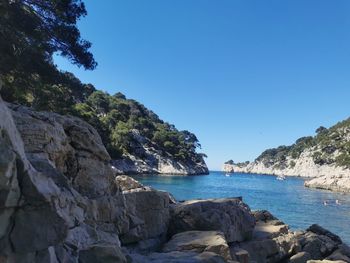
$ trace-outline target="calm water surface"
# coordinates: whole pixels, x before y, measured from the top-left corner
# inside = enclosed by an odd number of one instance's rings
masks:
[[[294,230],[301,229],[305,229],[312,224],[316,223],[339,235],[347,244],[350,244],[350,194],[342,194],[319,190],[308,189],[303,186],[304,180],[296,177],[291,177],[283,181],[276,180],[276,177],[265,175],[241,174],[238,173],[228,177],[222,172],[211,172],[206,176],[135,176],[134,178],[140,181],[144,184],[160,190],[164,190],[173,194],[177,200],[216,198],[242,196],[244,201],[254,210],[259,209],[266,209],[290,226]],[[336,205],[334,201],[338,199],[342,205]],[[329,201],[327,206],[323,205],[324,200]]]

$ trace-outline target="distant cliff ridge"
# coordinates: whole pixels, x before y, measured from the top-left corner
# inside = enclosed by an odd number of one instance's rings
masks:
[[[235,172],[292,176],[299,176],[313,178],[320,177],[324,177],[324,180],[312,180],[306,183],[307,187],[312,187],[340,191],[350,191],[350,187],[345,187],[346,182],[350,182],[350,119],[347,119],[329,128],[321,127],[317,129],[315,136],[303,137],[297,140],[293,145],[287,146],[281,146],[264,151],[261,155],[252,162],[236,163],[231,160],[225,163],[223,167],[223,171],[228,172]],[[329,180],[330,176],[334,179]]]

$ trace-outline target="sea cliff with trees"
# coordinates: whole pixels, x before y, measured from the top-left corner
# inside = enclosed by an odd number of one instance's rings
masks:
[[[0,5],[1,19],[0,51],[1,53],[0,70],[2,86],[1,95],[4,100],[10,103],[24,105],[38,111],[48,111],[80,117],[97,129],[107,149],[120,173],[164,173],[187,174],[207,174],[208,170],[204,160],[205,154],[195,152],[201,146],[196,136],[188,131],[179,131],[173,125],[163,121],[154,113],[138,102],[127,98],[119,92],[113,95],[108,94],[95,88],[92,84],[84,84],[71,73],[58,70],[52,60],[52,54],[60,54],[72,61],[76,66],[81,66],[88,70],[92,70],[98,65],[89,50],[91,44],[80,37],[80,33],[75,24],[78,19],[86,14],[84,4],[79,1],[57,3],[49,1],[44,4],[34,1],[17,1],[11,2],[5,1]]]
[[[113,161],[137,158],[145,159],[145,154],[157,153],[163,158],[169,158],[178,164],[201,167],[200,171],[207,171],[201,154],[195,153],[200,144],[192,133],[178,130],[173,126],[162,121],[138,102],[127,99],[120,93],[111,96],[95,89],[92,85],[82,83],[71,74],[57,70],[52,59],[53,54],[58,53],[68,58],[73,63],[88,69],[94,69],[97,64],[89,51],[90,43],[82,38],[76,24],[79,19],[87,14],[84,3],[78,0],[52,1],[27,0],[9,1],[0,1],[0,195],[0,262],[9,263],[71,263],[75,262],[86,263],[208,262],[218,263],[231,262],[316,262],[320,260],[350,262],[350,248],[336,235],[317,225],[312,225],[304,231],[294,231],[267,211],[252,211],[241,197],[217,199],[177,201],[169,193],[150,188],[125,175],[118,175],[119,169]]]
[[[328,129],[322,126],[315,130],[316,135],[299,138],[293,145],[287,146],[283,145],[276,148],[266,150],[252,162],[236,163],[232,160],[226,162],[222,169],[227,172],[237,172],[263,174],[267,174],[289,176],[298,176],[312,178],[316,178],[305,183],[306,186],[311,187],[337,191],[350,192],[350,118],[336,124]]]

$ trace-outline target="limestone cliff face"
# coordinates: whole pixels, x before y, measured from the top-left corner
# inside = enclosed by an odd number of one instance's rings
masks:
[[[316,180],[312,180],[305,184],[309,187],[313,187],[331,190],[349,192],[347,182],[350,181],[350,119],[347,119],[327,129],[323,127],[317,128],[315,136],[303,137],[297,140],[293,145],[287,146],[281,146],[266,150],[252,162],[240,163],[235,164],[232,160],[223,165],[223,171],[228,172],[236,172],[249,173],[294,176],[298,176],[310,178],[316,178],[321,177],[324,179]]]
[[[158,151],[155,147],[150,146],[152,142],[139,134],[138,130],[133,130],[132,133],[135,142],[135,150],[138,154],[138,156],[129,154],[122,159],[112,161],[115,171],[119,174],[160,174],[169,175],[173,174],[178,175],[201,175],[208,174],[209,171],[203,157],[197,156],[193,159],[189,159],[185,161],[176,160],[174,157],[163,152]],[[142,155],[142,158],[138,157]]]
[[[262,161],[256,161],[246,164],[224,164],[223,169],[224,172],[229,172],[263,174],[273,175],[280,176],[278,175],[289,176],[296,176],[305,177],[311,179],[305,182],[305,186],[312,188],[315,188],[340,192],[350,192],[350,169],[344,167],[340,167],[335,164],[325,164],[321,165],[315,163],[312,157],[313,151],[305,151],[296,160],[289,157],[285,160],[288,162],[293,162],[293,167],[282,167],[276,164],[268,166]]]
[[[278,163],[267,164],[260,160],[256,160],[247,164],[224,164],[223,171],[228,172],[252,173],[257,174],[262,174],[292,176],[296,176],[312,178],[315,177],[319,177],[327,175],[338,176],[350,177],[350,170],[344,167],[340,167],[335,164],[324,164],[320,165],[315,163],[312,157],[313,153],[312,151],[304,151],[299,158],[295,159],[287,157],[285,163],[292,163],[292,165],[286,166],[282,166]]]

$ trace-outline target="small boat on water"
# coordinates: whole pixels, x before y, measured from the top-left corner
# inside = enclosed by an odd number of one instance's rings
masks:
[[[282,180],[280,181],[286,180],[286,177],[282,175],[279,175],[279,177],[278,175],[276,179],[278,180]]]

